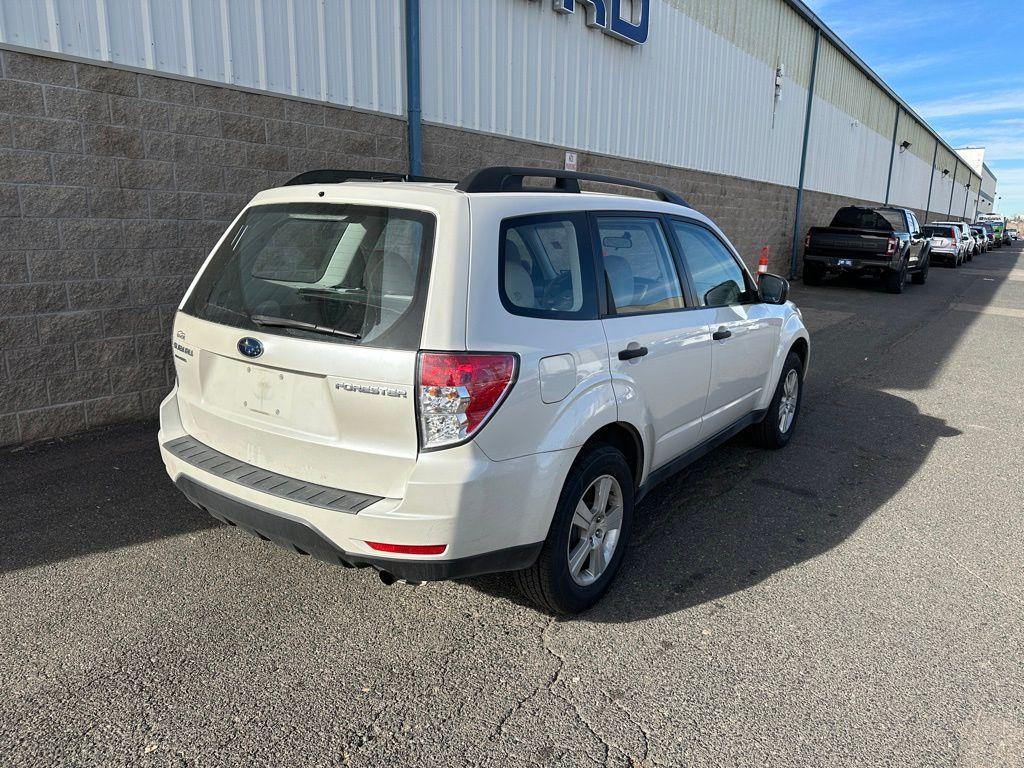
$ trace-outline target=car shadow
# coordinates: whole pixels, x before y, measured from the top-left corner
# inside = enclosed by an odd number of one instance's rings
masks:
[[[584,615],[588,621],[629,622],[675,612],[749,588],[779,572],[831,550],[848,538],[876,511],[901,490],[920,467],[938,440],[961,434],[941,420],[921,413],[912,402],[891,394],[849,385],[809,399],[800,417],[799,432],[786,450],[767,452],[754,446],[748,436],[742,435],[653,490],[636,509],[632,542],[615,583],[602,601]],[[507,576],[499,575],[472,580],[474,588],[526,605]]]
[[[187,502],[175,489],[164,469],[157,445],[157,423],[145,422],[97,430],[71,438],[0,452],[0,572],[7,572],[214,527],[220,524]]]

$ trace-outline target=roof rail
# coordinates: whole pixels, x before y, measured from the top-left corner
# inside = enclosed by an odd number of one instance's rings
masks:
[[[641,189],[655,193],[660,200],[691,208],[683,198],[671,190],[648,183],[614,177],[587,173],[541,168],[495,166],[482,168],[466,176],[456,185],[456,189],[468,193],[493,192],[538,192],[581,193],[579,181],[586,181]],[[554,187],[528,187],[524,185],[524,179],[529,177],[542,178],[551,178],[555,180]]]
[[[354,170],[318,169],[302,173],[288,180],[283,186],[290,186],[312,184],[332,184],[350,181],[409,182],[423,182],[456,183],[452,180],[388,172]]]

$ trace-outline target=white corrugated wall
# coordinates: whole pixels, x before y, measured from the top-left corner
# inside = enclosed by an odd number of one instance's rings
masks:
[[[551,0],[421,0],[423,116],[431,122],[605,154],[792,186],[798,181],[810,60],[810,27],[779,0],[752,0],[746,5],[719,5],[718,0],[651,0],[650,40],[643,46],[627,45],[585,25],[583,6],[573,15],[554,13]],[[400,115],[404,113],[403,0],[0,0],[0,42]],[[822,41],[806,180],[808,189],[868,200],[885,199],[896,104],[832,44]],[[926,203],[930,165],[922,154],[928,130],[905,115],[914,150],[895,157],[891,201],[922,209]],[[781,102],[773,97],[776,66],[786,68]],[[933,198],[949,195],[951,180],[936,175]],[[963,200],[965,177],[953,198]]]
[[[398,115],[404,113],[404,51],[402,0],[0,0],[0,42],[323,101]]]
[[[424,119],[438,123],[613,155],[794,186],[798,177],[806,90],[787,78],[773,124],[775,69],[661,0],[652,0],[651,37],[645,46],[629,46],[585,25],[582,10],[573,15],[554,14],[549,0],[504,0],[492,4],[475,0],[422,0]]]

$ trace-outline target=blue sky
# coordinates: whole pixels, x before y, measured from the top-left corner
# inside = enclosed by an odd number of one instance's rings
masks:
[[[986,146],[986,162],[998,178],[999,212],[1010,215],[1024,212],[1024,27],[1020,26],[1021,0],[966,1],[933,0],[808,0],[808,4],[842,39],[953,146]]]

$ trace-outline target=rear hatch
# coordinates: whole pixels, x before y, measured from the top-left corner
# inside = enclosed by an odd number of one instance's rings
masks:
[[[388,497],[399,497],[419,452],[414,403],[417,351],[420,344],[435,231],[434,215],[418,211],[364,204],[305,202],[252,206],[240,217],[211,258],[176,317],[174,347],[179,406],[187,433],[225,455],[283,475],[329,487]]]
[[[952,226],[934,225],[928,225],[922,228],[922,236],[930,240],[932,251],[952,252],[956,250],[958,245],[958,237],[957,232]]]

